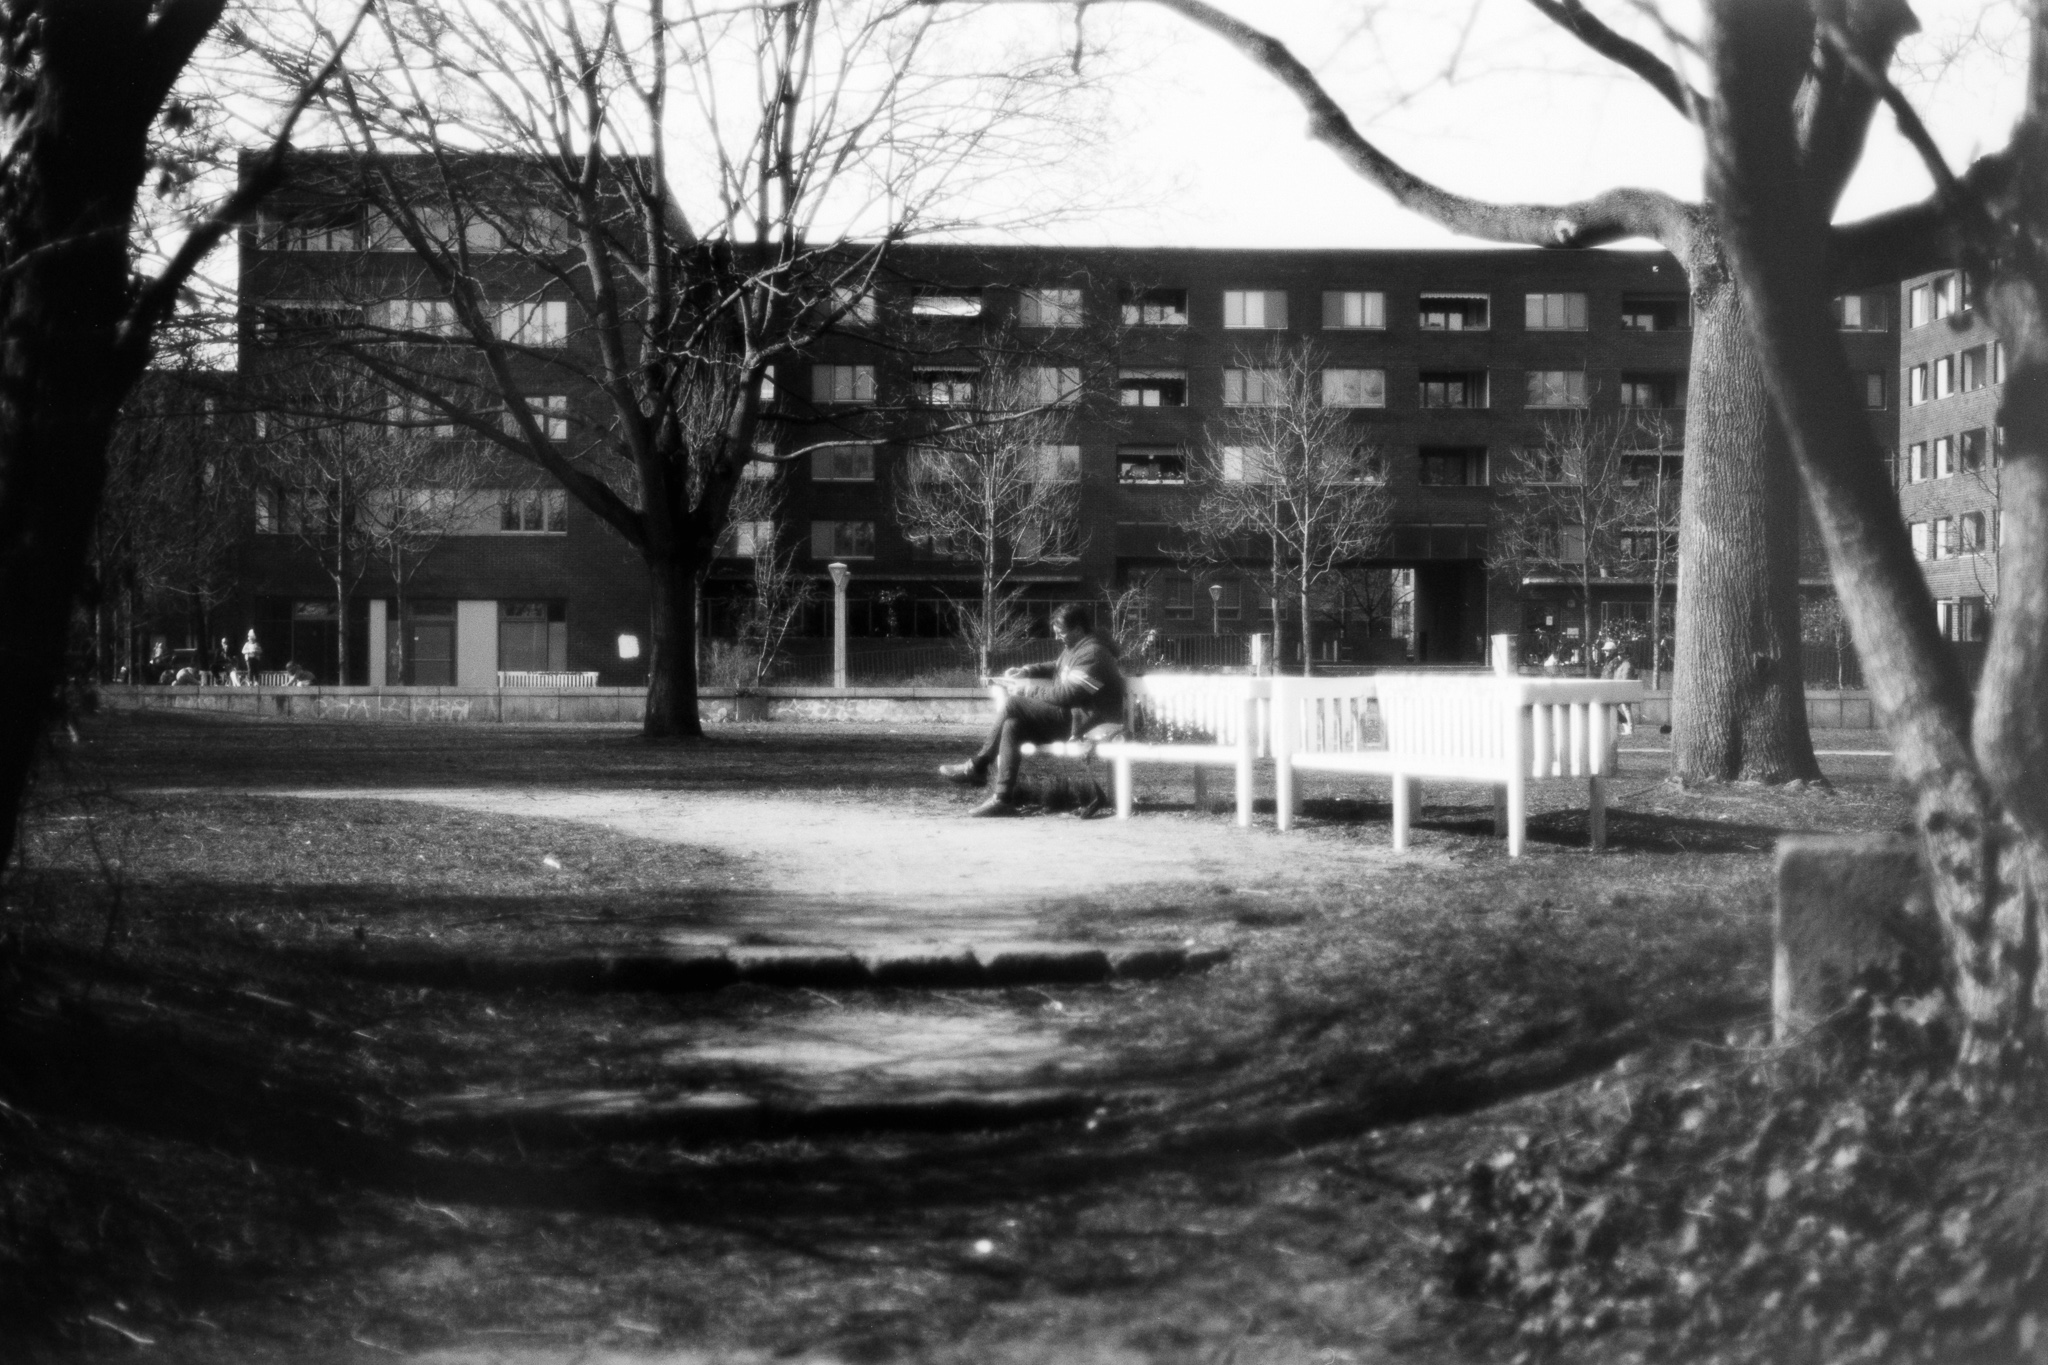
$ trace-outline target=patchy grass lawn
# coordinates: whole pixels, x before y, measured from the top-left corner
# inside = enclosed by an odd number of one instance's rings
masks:
[[[1578,1094],[1620,1060],[1753,1024],[1766,1007],[1770,845],[1780,830],[1891,828],[1908,814],[1876,760],[1840,760],[1834,791],[1675,790],[1646,775],[1617,782],[1608,855],[1582,853],[1583,816],[1541,807],[1533,857],[1510,863],[1488,837],[1481,792],[1433,791],[1412,858],[1319,874],[1337,853],[1386,839],[1385,808],[1334,786],[1315,788],[1288,881],[1118,887],[1035,906],[1047,926],[1078,938],[1185,938],[1232,948],[1226,968],[1175,981],[980,993],[971,1007],[1063,1021],[1142,1098],[1087,1121],[992,1134],[690,1145],[643,1143],[549,1152],[420,1142],[402,1121],[418,1096],[484,1080],[632,1081],[620,1042],[663,1030],[833,1015],[845,998],[745,988],[673,998],[419,990],[338,977],[285,950],[310,943],[431,940],[481,949],[634,942],[710,919],[757,890],[729,853],[576,823],[362,798],[309,802],[250,795],[261,788],[772,792],[842,808],[957,814],[960,800],[928,777],[966,736],[961,728],[734,727],[698,744],[650,746],[622,728],[405,728],[136,716],[96,720],[49,770],[6,896],[10,942],[0,959],[0,1334],[52,1359],[149,1358],[168,1361],[356,1361],[437,1349],[567,1361],[578,1348],[701,1350],[715,1359],[1006,1361],[1450,1361],[1514,1352],[1494,1315],[1427,1306],[1430,1225],[1414,1197],[1529,1124],[1572,1121]],[[871,992],[867,1003],[906,1013],[949,1007],[917,992]]]

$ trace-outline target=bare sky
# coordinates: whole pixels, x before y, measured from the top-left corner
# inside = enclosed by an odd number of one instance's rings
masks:
[[[1419,173],[1464,193],[1500,200],[1560,202],[1618,185],[1646,186],[1696,198],[1700,180],[1699,138],[1641,83],[1593,57],[1518,0],[1226,0],[1223,7],[1277,34],[1317,71],[1368,137]],[[1471,245],[1398,208],[1306,137],[1300,106],[1272,80],[1215,39],[1148,5],[1110,5],[1089,11],[1085,34],[1111,57],[1100,146],[1077,162],[1087,169],[1076,187],[1040,186],[1032,191],[1064,195],[1071,215],[1029,235],[1034,240],[1141,245],[1390,247]],[[1955,163],[2004,144],[2019,102],[2023,47],[2011,4],[1981,0],[1912,0],[1925,32],[1905,45],[1899,78]],[[1931,182],[1882,112],[1864,165],[1843,206],[1847,218],[1925,196]],[[1594,6],[1667,55],[1667,42],[1629,3]],[[1664,5],[1675,26],[1690,26],[1685,4]]]

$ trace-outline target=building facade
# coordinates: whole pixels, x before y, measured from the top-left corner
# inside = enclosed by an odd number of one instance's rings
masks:
[[[990,354],[1018,356],[1048,381],[1063,425],[1052,455],[1079,483],[1070,554],[1018,558],[1011,579],[1029,611],[1139,588],[1143,619],[1167,635],[1271,631],[1268,607],[1248,583],[1191,565],[1185,554],[1195,460],[1233,410],[1253,402],[1276,354],[1305,349],[1391,512],[1379,549],[1354,567],[1380,586],[1379,609],[1318,603],[1317,656],[1350,661],[1478,662],[1494,631],[1577,640],[1581,588],[1570,574],[1517,574],[1488,563],[1500,484],[1550,424],[1572,414],[1641,422],[1675,483],[1685,419],[1690,310],[1683,275],[1668,255],[1630,252],[1134,250],[917,245],[893,249],[865,295],[799,359],[776,364],[753,476],[774,481],[782,494],[773,523],[737,526],[704,586],[706,634],[730,631],[763,534],[794,544],[801,571],[823,585],[829,562],[849,566],[850,632],[856,639],[938,637],[954,632],[954,604],[976,592],[977,570],[900,518],[896,490],[921,439],[966,415]],[[648,590],[638,556],[597,517],[526,469],[500,461],[480,476],[470,513],[413,566],[401,596],[389,566],[367,563],[350,592],[349,658],[333,645],[342,594],[294,523],[285,492],[260,502],[244,560],[246,607],[272,659],[298,658],[324,679],[485,685],[504,669],[595,671],[606,684],[642,681]],[[241,371],[256,382],[305,362],[307,332],[383,315],[436,326],[437,290],[400,242],[361,212],[287,196],[242,241]],[[530,329],[535,402],[600,441],[608,421],[590,386],[549,377],[591,371],[572,291],[525,254],[492,264],[493,237],[480,233],[471,254],[516,326]],[[1887,446],[1893,443],[1902,362],[1887,293],[1844,301],[1843,330]],[[1661,528],[1650,528],[1641,572],[1609,572],[1592,587],[1598,621],[1645,620]],[[455,443],[473,438],[425,417],[412,432]],[[829,629],[821,608],[807,629]]]

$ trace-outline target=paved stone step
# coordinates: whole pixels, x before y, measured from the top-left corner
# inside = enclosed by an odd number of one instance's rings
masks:
[[[422,945],[399,949],[351,947],[322,955],[322,965],[373,979],[421,985],[483,989],[531,988],[576,991],[697,992],[741,983],[822,990],[897,987],[957,989],[1154,979],[1201,971],[1228,960],[1228,949],[1166,944],[1096,944],[1024,941],[977,944],[899,943],[855,950],[834,946],[677,945],[619,950],[574,950],[551,954],[471,952]]]
[[[1101,1107],[1100,1095],[1060,1087],[990,1090],[941,1090],[904,1094],[847,1095],[819,1099],[773,1098],[733,1091],[676,1091],[604,1089],[464,1093],[422,1100],[410,1121],[422,1132],[447,1139],[513,1136],[524,1146],[574,1145],[606,1140],[717,1142],[886,1131],[948,1132],[989,1130],[1086,1115]]]

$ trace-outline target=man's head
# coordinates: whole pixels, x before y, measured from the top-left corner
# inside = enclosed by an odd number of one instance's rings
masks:
[[[1091,625],[1087,609],[1077,603],[1067,603],[1057,607],[1050,618],[1053,631],[1063,644],[1069,644],[1088,633]]]

